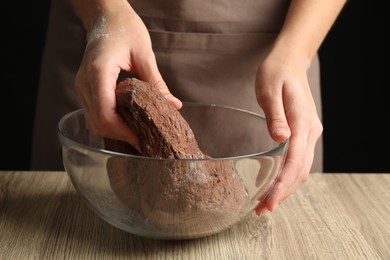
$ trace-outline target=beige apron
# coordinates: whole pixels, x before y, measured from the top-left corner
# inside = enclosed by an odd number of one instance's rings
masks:
[[[262,112],[257,103],[254,92],[255,73],[262,60],[269,50],[281,27],[289,4],[288,0],[251,0],[243,1],[221,0],[207,1],[185,0],[129,0],[132,6],[141,17],[149,30],[160,71],[172,93],[183,101],[194,101],[234,106],[260,113]],[[80,107],[73,83],[85,46],[85,33],[78,19],[72,12],[64,0],[53,0],[52,4],[46,46],[43,58],[41,83],[38,96],[31,165],[33,169],[63,169],[61,161],[60,150],[56,134],[56,124],[62,115]],[[309,81],[319,114],[321,115],[320,81],[318,56],[316,56],[308,73]],[[322,171],[322,138],[317,144],[315,157],[312,171]]]

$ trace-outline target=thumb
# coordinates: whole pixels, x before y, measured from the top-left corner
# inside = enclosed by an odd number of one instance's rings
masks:
[[[274,96],[269,96],[266,98],[263,97],[259,103],[263,110],[265,114],[268,129],[269,133],[273,139],[277,142],[283,142],[287,140],[291,135],[290,127],[289,127],[282,99]]]
[[[159,77],[153,80],[148,80],[148,81],[153,87],[157,88],[168,101],[174,105],[176,109],[180,109],[182,106],[182,102],[172,94],[171,93],[168,88],[166,84],[160,75]]]
[[[291,133],[290,129],[288,125],[286,117],[284,112],[281,113],[275,110],[276,111],[270,111],[267,113],[266,111],[266,118],[269,132],[271,136],[275,141],[279,142],[283,142],[287,140],[290,137]]]
[[[142,80],[146,81],[154,87],[158,89],[162,94],[176,109],[180,109],[182,107],[182,103],[179,99],[172,95],[161,75],[158,69],[155,57],[153,53],[152,54],[148,59],[144,60],[144,62],[142,62],[141,66],[137,68],[137,71]]]

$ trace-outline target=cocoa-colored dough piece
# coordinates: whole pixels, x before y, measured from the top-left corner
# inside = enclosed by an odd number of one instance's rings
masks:
[[[117,106],[118,111],[125,119],[128,124],[135,132],[138,137],[141,151],[141,155],[160,158],[194,159],[205,158],[204,154],[200,151],[194,135],[188,124],[175,107],[155,88],[143,81],[133,78],[127,78],[120,82],[116,90]]]
[[[184,160],[166,160],[118,157],[113,157],[108,160],[107,167],[111,187],[121,201],[127,205],[133,212],[142,215],[160,231],[169,234],[207,234],[219,229],[232,218],[239,221],[240,216],[240,210],[248,201],[248,194],[240,178],[235,172],[234,166],[230,161],[222,160],[214,160],[200,150],[190,126],[177,110],[162,96],[160,92],[147,83],[134,78],[129,78],[119,83],[116,92],[118,112],[139,137],[140,155],[157,158],[200,159],[192,161]],[[107,149],[123,152],[127,146],[118,141],[111,140],[105,144]]]

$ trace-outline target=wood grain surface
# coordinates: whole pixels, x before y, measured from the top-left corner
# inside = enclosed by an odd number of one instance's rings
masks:
[[[0,259],[163,259],[390,259],[390,174],[327,174],[313,173],[304,185],[284,202],[273,212],[259,218],[252,214],[246,219],[230,229],[216,235],[193,240],[177,241],[156,240],[139,237],[122,231],[106,223],[95,214],[75,191],[65,172],[22,172],[0,171]]]

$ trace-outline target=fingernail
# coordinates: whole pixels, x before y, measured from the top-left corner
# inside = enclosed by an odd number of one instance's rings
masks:
[[[270,212],[271,211],[272,212],[279,206],[280,202],[279,202],[275,204],[271,206]]]
[[[286,129],[282,128],[277,128],[273,130],[272,134],[278,136],[285,136],[287,133]]]
[[[168,101],[176,105],[177,108],[181,108],[182,107],[182,103],[179,99],[172,95],[166,97]]]
[[[261,217],[267,214],[268,212],[269,214],[269,210],[267,208],[263,208],[259,210],[256,210],[256,214],[260,217]]]

